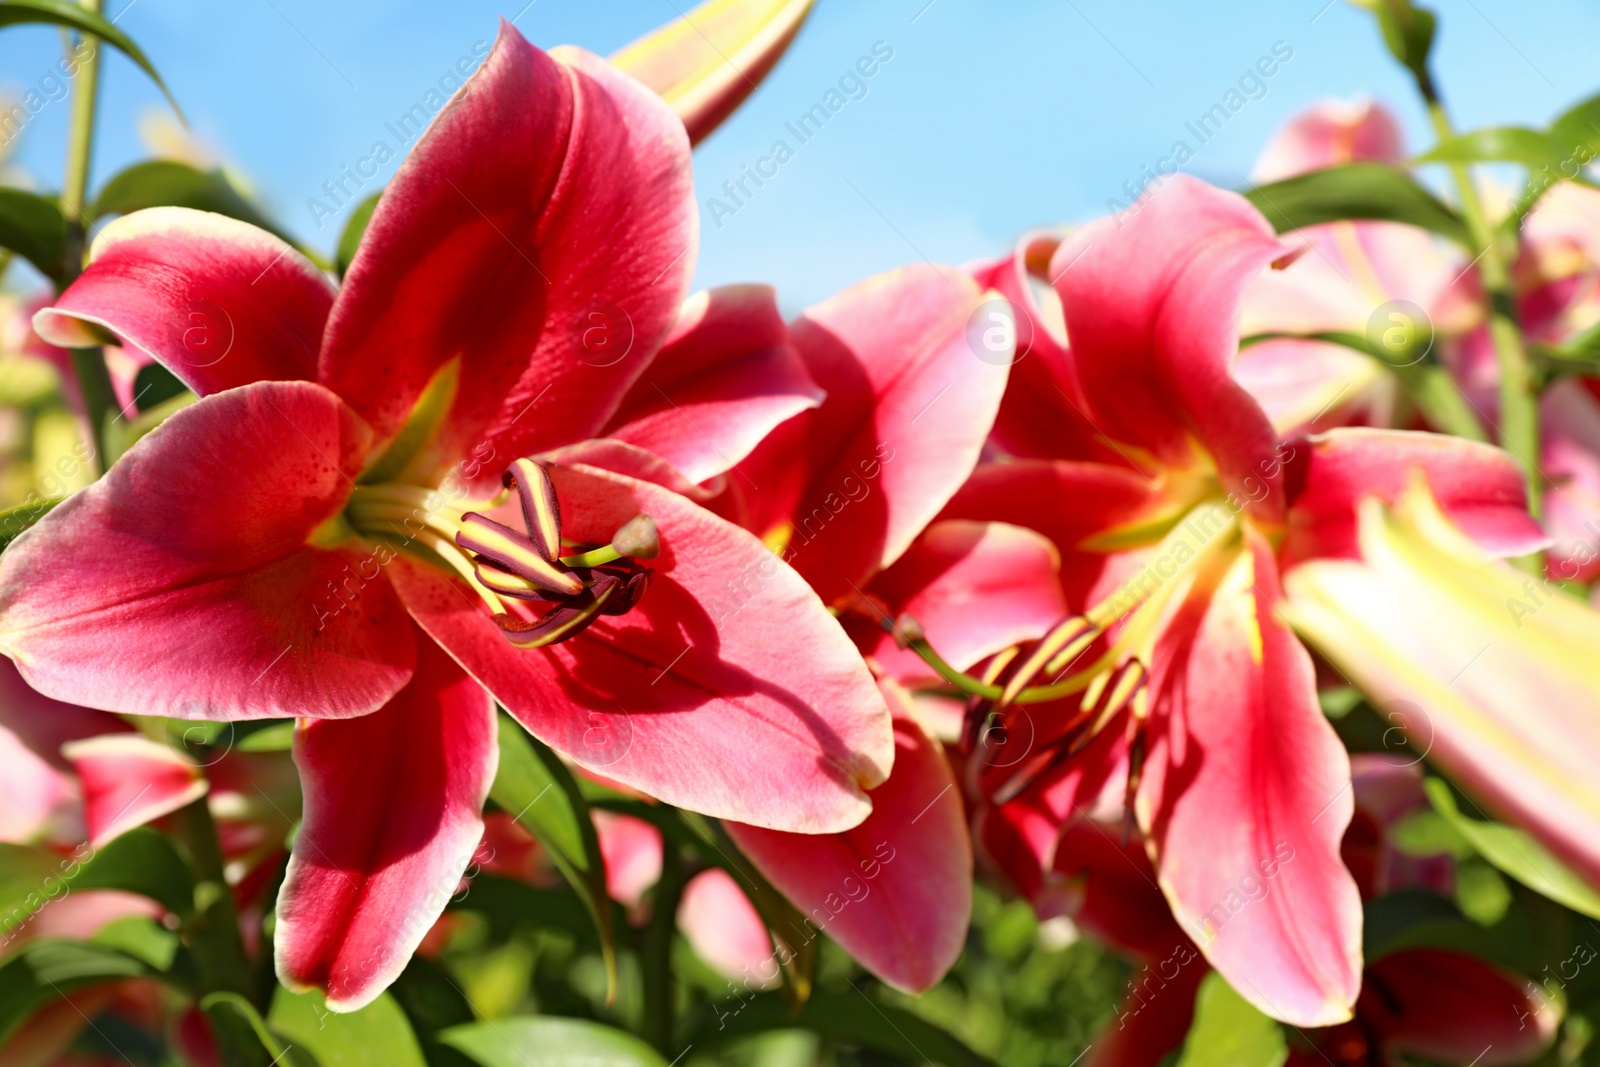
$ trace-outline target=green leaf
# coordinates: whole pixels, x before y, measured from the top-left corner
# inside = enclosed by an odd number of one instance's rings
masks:
[[[1407,815],[1389,829],[1389,840],[1399,851],[1412,856],[1431,856],[1447,853],[1458,859],[1473,855],[1475,850],[1454,824],[1436,811],[1425,809]]]
[[[61,859],[46,849],[10,844],[0,844],[0,939],[23,926],[47,901],[67,891]]]
[[[1457,865],[1455,876],[1456,900],[1461,911],[1469,918],[1481,926],[1492,927],[1502,919],[1513,902],[1512,893],[1503,876],[1493,865],[1476,856]]]
[[[453,1027],[439,1034],[440,1041],[465,1053],[483,1067],[567,1067],[579,1063],[587,1067],[666,1067],[666,1060],[639,1039],[623,1031],[594,1022],[573,1018],[520,1016]]]
[[[1203,979],[1197,998],[1195,1016],[1176,1067],[1278,1067],[1287,1060],[1288,1050],[1280,1025],[1261,1013],[1241,996],[1219,975],[1213,972]]]
[[[292,721],[278,722],[252,731],[241,738],[236,747],[239,751],[250,752],[267,752],[286,751],[291,750],[296,723]]]
[[[573,934],[580,944],[600,949],[599,935],[587,906],[570,886],[544,888],[532,886],[518,880],[487,874],[480,874],[472,879],[465,897],[452,898],[448,910],[480,913],[489,920],[497,938],[504,938],[520,927],[529,926],[561,929]]]
[[[1441,779],[1429,778],[1424,785],[1435,810],[1451,822],[1484,859],[1509,876],[1550,899],[1592,918],[1600,918],[1600,894],[1525,831],[1496,823],[1471,819],[1461,813],[1449,785]]]
[[[21,255],[53,281],[62,277],[68,228],[65,219],[55,201],[20,189],[0,186],[0,247]]]
[[[122,835],[96,851],[83,863],[79,872],[69,881],[73,889],[119,889],[149,897],[179,916],[186,916],[194,909],[194,878],[189,866],[166,836],[150,828],[139,828]]]
[[[714,1016],[693,1033],[689,1041],[699,1053],[740,1037],[782,1029],[803,1028],[836,1040],[917,1063],[931,1061],[949,1067],[991,1067],[990,1061],[945,1031],[908,1011],[876,1002],[858,990],[851,993],[815,992],[797,1012],[779,993],[763,993],[742,1002],[728,1001],[710,1006]]]
[[[1442,141],[1431,150],[1418,158],[1417,162],[1469,163],[1493,161],[1513,162],[1535,169],[1559,163],[1570,153],[1571,148],[1551,134],[1523,127],[1501,126],[1483,128],[1459,134]]]
[[[259,1044],[272,1059],[273,1067],[319,1067],[316,1060],[307,1049],[295,1046],[271,1030],[250,1001],[237,993],[222,991],[209,994],[199,1000],[199,1005],[207,1014],[220,1017],[215,1021],[226,1021],[226,1013],[231,1013],[243,1019]]]
[[[381,193],[374,193],[361,201],[352,212],[347,221],[341,234],[336,252],[336,266],[341,279],[348,270],[375,208]]]
[[[88,943],[65,941],[36,942],[0,964],[0,1047],[4,1047],[13,1033],[41,1007],[79,989],[105,981],[146,976],[150,973],[143,963],[117,950]]]
[[[471,1023],[476,1017],[472,1006],[456,982],[437,963],[420,956],[413,956],[389,990],[410,1021],[430,1067],[469,1067],[471,1060],[460,1052],[439,1043],[438,1034],[449,1027]]]
[[[606,890],[606,869],[588,806],[572,774],[556,755],[503,713],[499,717],[499,766],[490,794],[492,799],[538,838],[550,854],[553,861],[584,902],[599,932],[610,991],[617,987],[612,906]]]
[[[59,25],[95,36],[111,44],[130,58],[157,84],[174,110],[182,118],[182,111],[152,64],[139,47],[122,31],[102,16],[70,0],[0,0],[0,28],[17,24],[40,23]]]
[[[1407,223],[1437,233],[1467,248],[1472,244],[1464,222],[1454,210],[1427,191],[1402,170],[1377,162],[1359,162],[1320,170],[1255,187],[1244,193],[1280,233],[1320,223],[1350,219],[1378,220]]]
[[[112,949],[139,961],[153,971],[165,972],[171,969],[179,948],[179,939],[177,934],[151,919],[140,916],[130,916],[110,922],[90,939],[93,944]]]
[[[1409,889],[1387,894],[1364,904],[1363,941],[1363,958],[1369,962],[1407,944],[1405,939],[1422,929],[1444,924],[1460,923],[1463,915],[1449,899],[1432,892],[1419,889]]]
[[[1556,118],[1550,125],[1550,134],[1571,150],[1581,146],[1600,147],[1600,95],[1596,95],[1577,104]]]
[[[67,985],[83,981],[146,976],[150,971],[142,961],[112,948],[101,947],[89,942],[48,940],[35,943],[24,952],[38,980],[48,985]]]
[[[100,191],[93,204],[92,216],[97,219],[110,214],[126,214],[143,209],[161,206],[183,207],[225,215],[251,224],[289,241],[287,236],[241,195],[220,169],[201,171],[183,162],[172,160],[151,160],[132,165],[112,177]]]
[[[386,993],[356,1012],[335,1013],[328,1010],[320,992],[295,994],[281,987],[277,990],[267,1021],[270,1030],[290,1043],[308,1049],[320,1063],[344,1067],[428,1067],[416,1037],[400,1006]]]

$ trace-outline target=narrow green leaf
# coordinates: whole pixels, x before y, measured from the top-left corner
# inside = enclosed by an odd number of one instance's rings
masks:
[[[352,212],[347,221],[341,234],[336,252],[336,267],[341,279],[347,272],[377,204],[381,193],[374,193],[361,201]]]
[[[1517,126],[1499,126],[1468,131],[1442,141],[1431,150],[1418,158],[1417,162],[1469,163],[1499,161],[1518,163],[1533,169],[1558,164],[1572,151],[1563,141],[1545,132]]]
[[[21,255],[53,281],[62,277],[68,224],[54,201],[20,189],[0,186],[0,247]]]
[[[0,844],[0,944],[4,943],[6,936],[19,929],[49,900],[68,891],[60,858],[46,849],[14,844]]]
[[[610,991],[616,988],[615,952],[611,902],[606,891],[606,870],[588,806],[571,772],[556,755],[506,715],[499,716],[500,762],[490,796],[499,806],[509,812],[544,844],[556,865],[586,905],[599,931]]]
[[[151,207],[176,206],[222,214],[254,225],[287,240],[291,240],[239,192],[220,169],[202,171],[180,161],[159,159],[134,164],[114,175],[99,192],[92,207],[92,217],[100,218],[110,214],[125,214]]]
[[[142,961],[111,948],[101,947],[88,942],[47,940],[32,944],[24,952],[37,978],[46,984],[61,986],[84,981],[147,976],[149,969]]]
[[[153,971],[165,972],[171,969],[179,948],[179,939],[177,934],[151,919],[140,916],[130,916],[109,923],[90,938],[93,944],[120,952],[139,961]]]
[[[1203,979],[1197,998],[1195,1016],[1176,1067],[1279,1067],[1287,1060],[1288,1048],[1279,1024],[1261,1013],[1234,990],[1220,975],[1213,972]]]
[[[441,1032],[440,1041],[466,1054],[483,1067],[569,1067],[575,1063],[589,1067],[666,1067],[667,1061],[641,1040],[621,1030],[590,1021],[570,1018],[521,1016],[457,1026]]]
[[[774,1030],[802,1028],[836,1040],[916,1063],[932,1062],[948,1067],[991,1067],[990,1061],[947,1032],[911,1012],[871,1000],[860,990],[846,994],[817,990],[797,1012],[779,993],[763,993],[742,1001],[725,1001],[711,1006],[712,1017],[690,1035],[689,1042],[700,1053],[735,1039]]]
[[[1600,93],[1575,105],[1556,118],[1550,125],[1550,134],[1573,150],[1579,146],[1600,147]]]
[[[297,1047],[271,1031],[252,1003],[237,993],[224,991],[212,993],[200,999],[199,1005],[207,1014],[218,1015],[227,1012],[238,1016],[244,1020],[263,1049],[271,1056],[274,1067],[319,1067],[317,1060],[307,1049]]]
[[[1447,783],[1437,778],[1430,778],[1424,785],[1434,808],[1458,830],[1485,860],[1520,883],[1560,904],[1593,918],[1600,918],[1600,894],[1525,831],[1497,823],[1475,820],[1462,814]]]
[[[356,1012],[335,1013],[328,1010],[320,992],[296,994],[280,987],[275,995],[267,1021],[272,1032],[282,1037],[287,1043],[305,1048],[321,1063],[343,1067],[428,1067],[416,1037],[400,1006],[386,993]]]
[[[1351,219],[1380,220],[1407,223],[1437,233],[1467,248],[1472,244],[1464,222],[1454,210],[1427,191],[1402,170],[1377,162],[1358,162],[1307,173],[1247,190],[1245,194],[1280,233],[1319,223]]]
[[[267,752],[286,751],[291,750],[296,724],[292,721],[271,724],[263,728],[252,731],[241,738],[235,747],[240,751],[249,752]]]
[[[130,58],[157,84],[176,113],[182,118],[183,113],[162,79],[142,50],[122,31],[102,16],[70,0],[0,0],[0,28],[17,24],[40,23],[59,25],[95,36],[111,44]]]

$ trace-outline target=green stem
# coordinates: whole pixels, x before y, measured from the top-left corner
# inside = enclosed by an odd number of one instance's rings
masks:
[[[1529,510],[1537,519],[1542,513],[1542,476],[1539,469],[1540,441],[1537,381],[1517,316],[1516,299],[1506,253],[1499,236],[1489,223],[1469,168],[1460,162],[1449,166],[1456,185],[1463,217],[1474,245],[1480,246],[1479,271],[1488,300],[1490,332],[1500,367],[1500,441],[1525,471]],[[1441,141],[1454,135],[1453,127],[1438,96],[1425,84],[1423,90],[1434,129]]]
[[[641,939],[640,956],[644,1003],[642,1036],[661,1052],[669,1053],[676,1027],[676,991],[671,958],[678,910],[684,885],[683,864],[679,846],[664,835],[662,873],[655,890],[650,921]]]
[[[195,963],[198,988],[202,999],[217,993],[230,993],[249,1001],[251,996],[250,974],[231,893],[224,876],[221,848],[206,798],[202,797],[172,815],[173,835],[186,852],[195,877],[194,911],[184,924],[184,940]],[[206,1010],[223,1050],[224,1063],[261,1064],[267,1061],[247,1023],[237,1012],[214,1000]]]
[[[102,44],[98,42],[88,59],[81,62],[75,81],[60,204],[68,224],[68,235],[58,283],[62,290],[81,274],[89,224],[88,191],[98,93],[98,77]],[[81,392],[96,462],[103,472],[106,465],[106,430],[116,399],[100,348],[74,349],[73,366]],[[85,8],[97,14],[101,13],[101,0],[80,0]]]
[[[988,700],[997,700],[1003,695],[1003,687],[986,683],[954,668],[924,639],[909,641],[908,647],[915,652],[947,682],[963,693]],[[1012,703],[1022,705],[1048,702],[1083,692],[1085,685],[1082,679],[1075,678],[1058,684],[1027,687],[1019,692]]]

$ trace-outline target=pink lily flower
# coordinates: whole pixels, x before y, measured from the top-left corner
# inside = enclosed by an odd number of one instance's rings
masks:
[[[1405,224],[1375,221],[1337,221],[1290,232],[1283,239],[1307,247],[1295,270],[1260,274],[1246,290],[1240,335],[1274,332],[1348,331],[1365,336],[1374,316],[1385,317],[1385,305],[1404,300],[1420,309],[1434,329],[1444,334],[1469,328],[1475,317],[1470,301],[1452,285],[1466,265],[1457,251],[1426,231]],[[1416,418],[1393,375],[1372,358],[1335,343],[1278,338],[1250,345],[1234,363],[1234,377],[1261,403],[1281,433],[1313,432],[1341,425],[1413,426]],[[1264,151],[1251,177],[1257,184],[1277,181],[1318,169],[1356,162],[1377,162],[1401,167],[1405,154],[1400,126],[1390,112],[1374,102],[1329,101],[1301,111],[1280,130]]]
[[[1038,637],[1062,611],[1055,580],[1055,552],[1037,534],[996,524],[957,522],[928,526],[976,465],[1006,382],[1006,369],[978,357],[967,336],[984,294],[968,275],[951,267],[914,266],[869,279],[808,310],[790,328],[791,339],[811,377],[827,392],[825,402],[782,425],[740,466],[723,505],[807,578],[844,623],[875,672],[893,715],[896,753],[892,776],[871,791],[874,811],[858,826],[827,836],[801,836],[729,821],[727,831],[756,867],[806,915],[805,929],[776,932],[792,943],[826,933],[873,973],[898,989],[919,992],[935,984],[955,962],[963,946],[970,915],[971,850],[961,796],[949,763],[907,687],[934,677],[920,658],[898,647],[882,626],[909,611],[955,662],[969,666],[1016,641]]]
[[[1229,374],[1244,289],[1260,270],[1293,253],[1243,198],[1182,177],[1167,184],[1129,219],[1094,222],[1059,245],[1050,265],[1070,344],[1036,352],[1067,363],[1052,371],[1058,387],[1036,407],[1073,429],[1052,458],[1017,458],[981,467],[945,514],[1017,523],[1046,533],[1060,550],[1066,599],[1078,611],[1006,668],[1000,718],[1008,737],[1031,737],[1029,753],[1002,766],[983,754],[977,788],[994,804],[1038,789],[1058,826],[1094,803],[1113,782],[1121,784],[1172,911],[1215,968],[1263,1011],[1300,1026],[1327,1025],[1348,1019],[1360,984],[1360,901],[1337,848],[1351,815],[1348,757],[1318,706],[1311,657],[1279,616],[1280,577],[1310,559],[1354,554],[1357,496],[1395,497],[1418,469],[1436,486],[1445,507],[1490,551],[1511,555],[1544,544],[1543,535],[1527,515],[1516,465],[1494,448],[1430,434],[1355,429],[1284,441],[1259,405]],[[1048,705],[1008,708],[1017,692],[1036,681],[1058,683],[1071,697]],[[1266,904],[1239,908],[1241,879],[1261,881],[1270,872],[1275,885]],[[1085,423],[1100,439],[1086,456],[1071,449]],[[1036,427],[1030,439],[1044,441],[1049,423]]]
[[[1139,842],[1119,843],[1117,827],[1088,816],[1052,832],[1025,803],[992,808],[981,821],[983,852],[1044,917],[1065,913],[1081,928],[1136,963],[1118,1011],[1092,1044],[1084,1063],[1090,1067],[1158,1067],[1182,1047],[1193,1023],[1196,991],[1211,967],[1174,917],[1157,885],[1157,873]],[[1290,1063],[1399,1067],[1405,1055],[1439,1062],[1515,1064],[1529,1061],[1551,1044],[1560,1013],[1530,981],[1490,963],[1458,952],[1421,948],[1396,950],[1366,964],[1351,1022],[1290,1033]],[[1428,807],[1419,763],[1387,755],[1359,754],[1351,756],[1354,817],[1341,850],[1365,900],[1400,889],[1449,890],[1455,861],[1447,855],[1414,857],[1397,849],[1390,832],[1405,816]],[[1262,905],[1277,891],[1256,884],[1247,890]]]
[[[1498,372],[1476,273],[1465,253],[1414,227],[1385,222],[1338,222],[1293,232],[1284,239],[1308,242],[1311,248],[1294,270],[1263,275],[1248,288],[1241,334],[1341,330],[1366,335],[1371,319],[1392,301],[1406,300],[1421,309],[1435,335],[1436,357],[1444,361],[1483,420],[1491,423],[1498,411]],[[1234,376],[1261,403],[1281,432],[1314,431],[1341,425],[1417,426],[1417,415],[1402,399],[1397,379],[1376,361],[1337,344],[1279,338],[1250,345],[1234,364]],[[1534,341],[1558,346],[1600,321],[1600,192],[1564,181],[1553,186],[1523,222],[1521,260],[1514,266],[1521,322]],[[1573,377],[1555,383],[1541,397],[1541,468],[1547,479],[1544,517],[1553,540],[1548,556],[1553,573],[1565,580],[1590,581],[1600,574],[1600,379]],[[1286,125],[1263,155],[1254,177],[1266,182],[1335,164],[1365,160],[1401,166],[1406,155],[1397,122],[1381,105],[1333,102],[1308,109]]]
[[[291,988],[322,987],[338,1011],[366,1005],[394,978],[453,892],[482,835],[481,809],[496,765],[494,701],[557,751],[670,804],[787,831],[829,833],[861,822],[893,756],[889,721],[866,667],[808,586],[750,535],[659,485],[578,462],[562,467],[530,458],[590,439],[606,428],[673,328],[692,267],[696,237],[686,138],[679,120],[650,92],[582,50],[537,51],[505,24],[493,52],[434,122],[386,190],[340,291],[286,244],[232,219],[167,208],[128,215],[100,233],[86,271],[36,323],[60,344],[110,337],[151,354],[202,395],[123,456],[106,478],[63,503],[0,558],[0,647],[39,691],[91,707],[183,718],[295,717],[306,816],[278,905],[277,972]],[[733,620],[721,592],[733,575],[763,573]],[[681,426],[684,438],[743,428],[733,412],[717,426]],[[564,545],[601,546],[563,560]]]

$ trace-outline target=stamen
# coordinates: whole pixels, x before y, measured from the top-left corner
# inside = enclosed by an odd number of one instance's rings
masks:
[[[1006,804],[1084,750],[1100,735],[1107,724],[1144,692],[1147,674],[1140,660],[1129,660],[1109,676],[1114,680],[1092,700],[1086,699],[1078,714],[1067,722],[1057,737],[1042,746],[1014,773],[993,792],[991,799],[994,804]]]
[[[422,551],[455,572],[481,598],[501,631],[520,648],[542,647],[575,636],[601,615],[622,615],[636,607],[652,576],[634,560],[659,555],[660,535],[652,518],[639,514],[618,529],[610,545],[559,558],[562,543],[559,507],[548,469],[537,460],[517,460],[502,478],[507,490],[491,499],[453,503],[443,492],[412,485],[363,483],[352,493],[340,518],[353,531]],[[527,534],[478,513],[504,505],[512,491],[519,493]],[[510,604],[541,601],[538,617],[511,612]]]
[[[1095,641],[1101,633],[1099,628],[1082,616],[1075,616],[1062,621],[1044,635],[1007,682],[1000,697],[1000,704],[1006,705],[1014,702],[1017,695],[1045,669],[1047,664],[1059,660],[1068,665]]]
[[[536,541],[500,523],[474,512],[465,515],[455,538],[460,547],[497,563],[506,570],[551,593],[561,596],[575,596],[583,591],[583,583],[570,572],[560,567],[544,555]]]
[[[518,493],[529,536],[545,560],[554,560],[560,551],[560,510],[554,487],[546,466],[531,459],[516,459],[503,475],[502,484]]]
[[[626,614],[640,600],[652,573],[630,563],[625,567],[597,571],[582,593],[558,604],[536,620],[526,621],[506,613],[495,614],[494,620],[508,639],[517,647],[527,649],[547,646],[576,636],[602,615]]]

